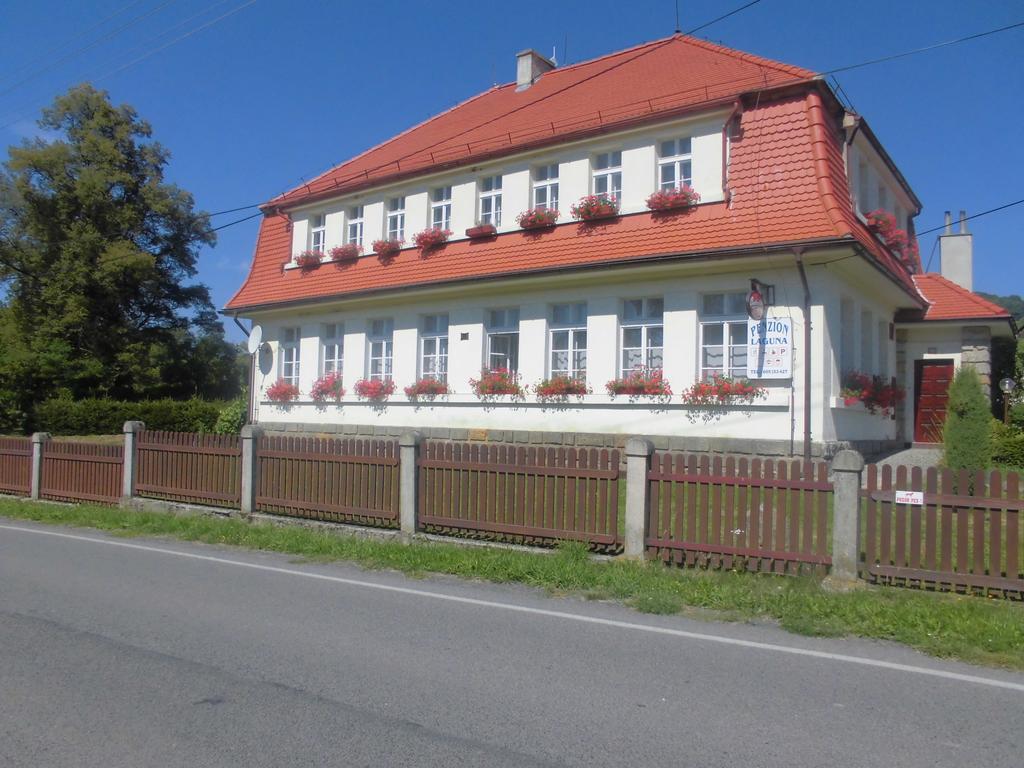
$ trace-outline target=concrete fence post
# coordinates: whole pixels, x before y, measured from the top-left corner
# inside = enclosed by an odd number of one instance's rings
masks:
[[[421,436],[419,432],[410,431],[402,434],[399,440],[400,452],[399,462],[400,478],[400,530],[403,535],[410,535],[416,532],[417,528],[416,513],[417,509],[418,455]]]
[[[243,517],[248,517],[256,512],[256,501],[258,482],[258,467],[257,446],[258,440],[262,433],[262,429],[258,426],[246,424],[240,430],[241,446],[241,489],[240,512]]]
[[[32,461],[30,491],[30,498],[37,500],[41,498],[43,460],[44,450],[44,446],[51,438],[51,434],[47,432],[38,432],[33,434],[31,438],[32,450]]]
[[[844,450],[836,454],[832,462],[834,492],[832,546],[832,569],[827,581],[828,585],[835,588],[848,588],[857,584],[859,566],[860,546],[859,521],[861,480],[864,467],[864,459],[858,451]]]
[[[642,558],[644,551],[644,542],[649,500],[647,476],[654,444],[644,438],[630,438],[625,445],[626,463],[626,487],[625,536],[623,556],[629,558]]]
[[[137,434],[145,430],[145,422],[137,421],[126,421],[123,426],[124,442],[122,490],[122,504],[128,504],[134,495],[138,469],[137,454]]]

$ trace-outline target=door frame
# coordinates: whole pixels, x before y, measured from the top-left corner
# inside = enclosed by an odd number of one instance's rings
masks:
[[[912,406],[913,410],[912,437],[912,443],[916,444],[931,445],[941,444],[941,438],[934,442],[926,442],[918,440],[919,399],[921,395],[921,386],[923,375],[923,370],[926,365],[951,365],[955,376],[958,361],[953,357],[927,357],[914,359],[914,386]]]

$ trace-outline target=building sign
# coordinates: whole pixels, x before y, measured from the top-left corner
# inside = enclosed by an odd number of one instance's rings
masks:
[[[923,492],[916,491],[896,490],[894,496],[895,503],[900,504],[905,504],[919,506],[923,506],[924,502],[924,496]]]
[[[748,319],[748,338],[747,377],[754,379],[783,379],[792,377],[792,322],[790,318],[777,318],[765,317],[760,320]]]

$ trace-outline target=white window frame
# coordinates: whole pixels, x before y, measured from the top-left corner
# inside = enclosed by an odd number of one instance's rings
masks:
[[[749,363],[747,359],[748,339],[748,320],[745,309],[746,294],[741,291],[720,291],[701,295],[701,316],[699,332],[698,359],[699,380],[706,380],[711,373],[720,373],[724,376],[744,378],[748,375]],[[706,365],[705,349],[710,346],[721,347],[721,356],[722,364],[721,368]],[[722,296],[722,313],[709,311],[705,303],[708,298]],[[720,330],[722,342],[713,344],[707,343],[707,332],[709,328],[716,328]],[[742,330],[742,341],[733,343],[733,330]],[[734,360],[734,355],[741,352],[742,366]]]
[[[310,226],[309,231],[309,250],[318,252],[325,253],[326,241],[326,215],[320,214],[309,217],[309,222]]]
[[[355,205],[348,208],[348,217],[346,229],[346,243],[356,245],[362,248],[364,235],[364,205]]]
[[[431,193],[431,227],[443,230],[450,230],[451,226],[452,210],[452,186],[434,188]]]
[[[385,231],[387,239],[397,241],[404,241],[405,237],[405,207],[406,199],[404,195],[387,199],[386,212]]]
[[[889,346],[888,323],[885,319],[879,319],[877,325],[877,335],[878,373],[884,380],[888,380],[889,376]]]
[[[625,377],[634,372],[660,370],[664,364],[664,302],[662,297],[639,297],[624,300],[620,326],[620,345],[621,353],[619,361],[620,374]],[[626,305],[632,302],[641,302],[641,312],[637,317],[626,318]],[[627,331],[639,329],[640,333],[639,346],[634,345],[626,346]],[[637,366],[627,367],[627,353],[637,350],[640,352],[641,364]],[[655,350],[660,353],[662,364],[654,366]],[[652,337],[657,335],[656,330],[661,336],[661,344],[655,344]],[[658,312],[653,309],[659,307]]]
[[[506,368],[513,374],[518,371],[519,355],[519,307],[507,307],[488,310],[487,337],[487,370],[494,370],[500,368]],[[505,342],[509,342],[509,349],[504,352],[494,350],[497,342]],[[504,362],[494,359],[499,355],[504,358]]]
[[[622,171],[621,150],[609,150],[611,151],[596,154],[593,159],[592,168],[592,193],[596,195],[609,195],[617,200],[621,199],[622,185]]]
[[[295,386],[299,386],[300,376],[301,350],[301,329],[297,327],[287,327],[281,329],[280,340],[280,378]]]
[[[449,346],[449,316],[445,313],[424,316],[421,323],[420,352],[420,377],[424,379],[431,379],[441,382],[447,382]]]
[[[658,145],[659,155],[657,172],[658,190],[674,189],[685,186],[692,186],[692,137],[683,137],[659,141]],[[664,178],[664,169],[671,170],[672,179],[667,181]]]
[[[548,369],[549,376],[563,376],[581,381],[586,381],[588,356],[587,318],[588,314],[586,302],[572,302],[552,305],[551,314],[552,319],[549,331],[549,346]],[[556,367],[555,354],[565,353],[567,366],[563,368]],[[565,334],[565,345],[556,345],[556,338]]]
[[[839,336],[839,371],[841,376],[856,369],[857,352],[855,347],[856,323],[854,318],[855,308],[853,300],[842,296],[840,301]]]
[[[535,209],[557,210],[559,194],[559,167],[557,163],[534,167],[532,174],[532,194],[531,198]]]
[[[501,226],[502,206],[502,193],[503,179],[501,175],[485,177],[480,180],[479,206],[479,220],[481,224],[493,224],[496,228]]]
[[[873,314],[868,308],[862,308],[860,315],[860,345],[859,370],[865,374],[872,375],[877,372],[875,359],[876,345],[874,341],[874,332],[876,327]]]
[[[391,318],[377,318],[369,321],[367,329],[368,379],[375,380],[390,380],[393,375],[393,354],[394,324]]]
[[[320,372],[322,376],[331,373],[343,374],[344,360],[344,326],[339,323],[326,323],[322,325],[321,338],[321,351]]]

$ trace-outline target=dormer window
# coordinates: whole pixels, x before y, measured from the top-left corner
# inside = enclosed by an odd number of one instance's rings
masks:
[[[558,209],[559,177],[559,164],[551,164],[535,168],[533,175],[533,207],[539,209],[547,209],[554,210]]]
[[[326,235],[326,219],[325,215],[315,215],[310,218],[309,250],[323,253],[325,249]]]
[[[501,223],[502,199],[502,175],[483,178],[480,183],[480,212],[479,219],[481,224],[490,224],[496,227],[500,227]]]
[[[662,141],[659,148],[659,189],[672,189],[692,185],[692,146],[691,137]]]
[[[452,202],[452,186],[446,186],[433,189],[431,195],[431,226],[436,229],[446,230],[450,229],[451,224]]]
[[[346,236],[346,243],[353,244],[362,247],[363,243],[364,223],[364,209],[362,205],[350,207],[348,211],[348,218]]]
[[[599,154],[594,158],[593,185],[593,193],[599,195],[609,195],[617,199],[621,198],[622,176],[621,168],[622,162],[622,151],[613,151]]]
[[[398,241],[403,241],[405,232],[405,196],[389,198],[387,205],[386,228],[387,236],[389,240]]]

